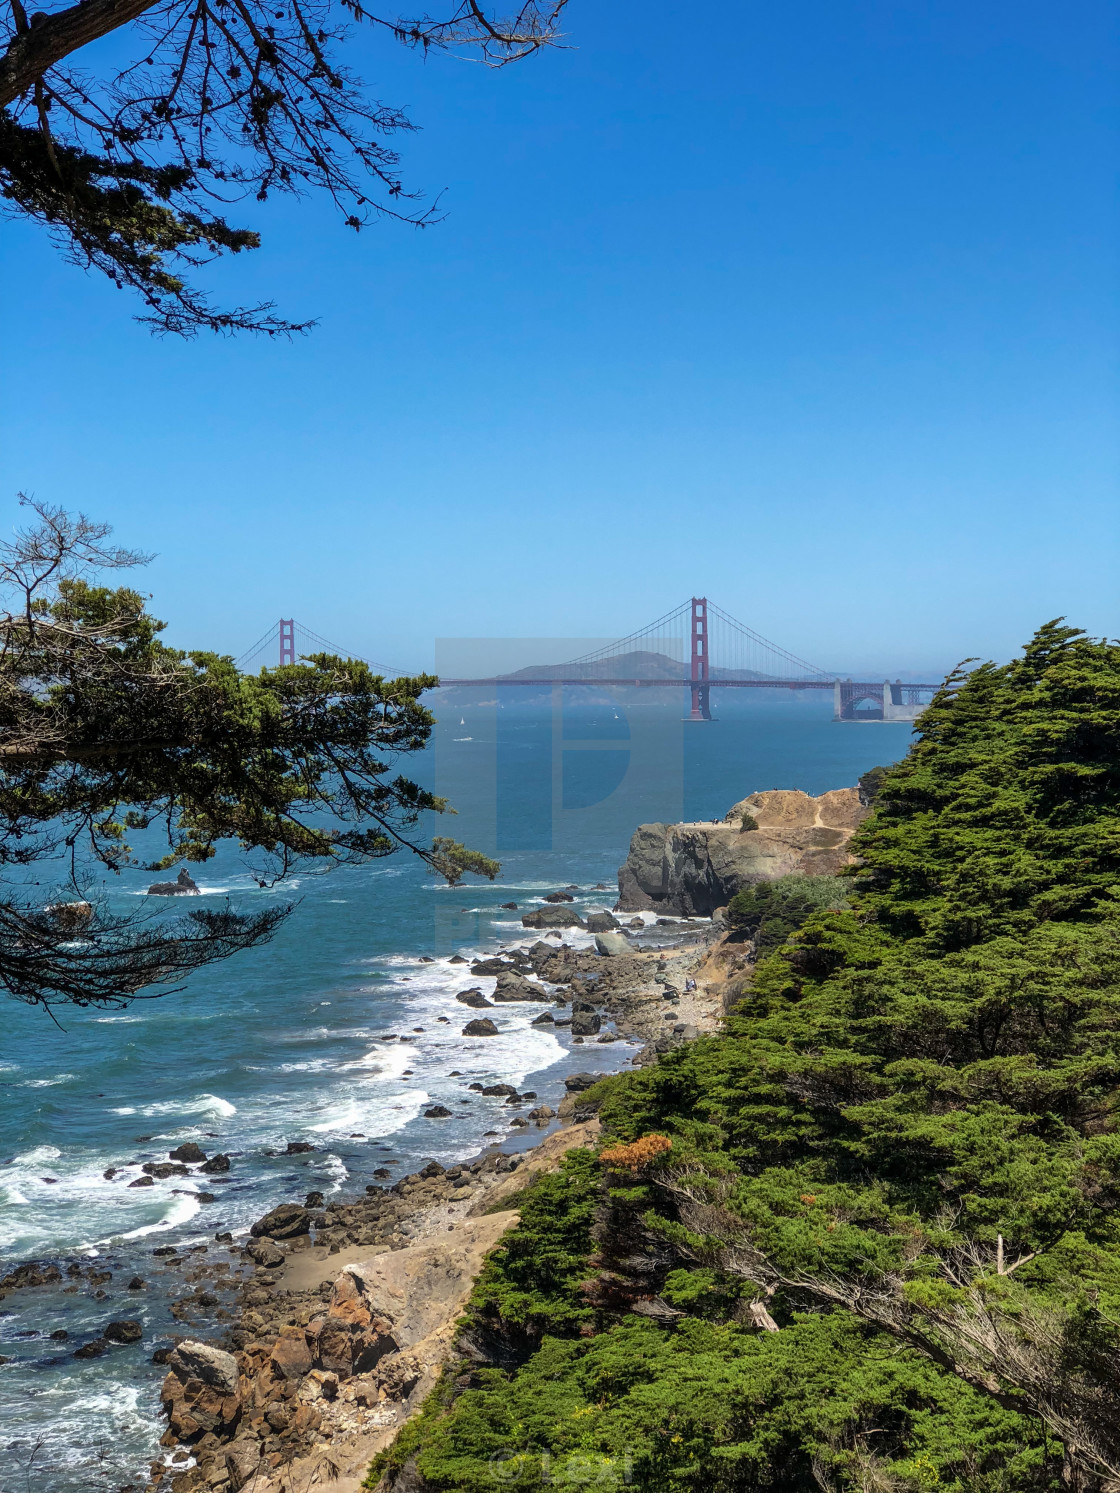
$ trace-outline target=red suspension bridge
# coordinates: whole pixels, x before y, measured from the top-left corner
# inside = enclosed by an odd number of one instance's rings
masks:
[[[678,686],[688,690],[690,721],[711,721],[710,693],[713,688],[754,688],[833,691],[835,719],[914,721],[940,684],[894,680],[857,681],[817,667],[743,625],[705,597],[694,597],[636,632],[564,663],[532,666],[508,674],[469,678],[441,678],[441,687],[462,686],[539,689],[581,685],[658,688]],[[322,652],[359,659],[387,678],[414,672],[371,661],[326,639],[292,619],[282,619],[236,661],[242,669],[253,663],[295,664],[299,658]]]

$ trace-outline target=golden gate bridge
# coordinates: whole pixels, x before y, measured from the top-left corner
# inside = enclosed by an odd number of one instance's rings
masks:
[[[441,678],[440,687],[555,688],[582,686],[660,688],[679,686],[688,691],[690,706],[686,720],[711,721],[711,689],[746,689],[832,690],[835,720],[914,721],[941,684],[883,680],[855,680],[818,667],[759,634],[704,597],[694,597],[635,632],[561,664],[534,665],[510,673],[470,678]],[[327,652],[365,662],[378,674],[391,678],[421,672],[394,668],[337,645],[293,619],[280,619],[236,663],[243,669],[255,661],[295,665],[300,658]]]

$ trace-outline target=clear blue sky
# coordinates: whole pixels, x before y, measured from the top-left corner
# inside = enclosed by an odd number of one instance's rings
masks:
[[[123,541],[159,552],[146,578],[174,643],[240,652],[281,613],[376,658],[424,665],[439,634],[604,636],[627,632],[697,592],[814,662],[869,672],[941,668],[967,653],[1006,658],[1040,621],[1060,613],[1094,632],[1117,633],[1118,15],[1104,0],[955,0],[724,6],[572,0],[565,21],[571,48],[498,72],[361,38],[351,56],[383,99],[407,106],[422,132],[401,142],[408,182],[442,196],[447,220],[423,233],[388,224],[354,237],[320,203],[251,205],[242,218],[264,230],[265,248],[212,274],[215,291],[229,303],[271,296],[291,316],[317,315],[319,328],[295,343],[152,340],[126,295],[64,264],[34,228],[6,223],[1,247],[0,525],[10,523],[17,488],[111,519]]]

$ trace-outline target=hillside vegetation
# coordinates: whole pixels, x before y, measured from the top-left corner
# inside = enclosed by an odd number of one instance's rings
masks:
[[[856,845],[862,860],[843,906],[800,906],[800,925],[765,959],[726,1030],[590,1091],[605,1124],[602,1155],[571,1154],[563,1172],[540,1181],[476,1287],[457,1360],[421,1414],[372,1468],[370,1486],[491,1493],[495,1487],[631,1487],[647,1493],[706,1491],[1026,1493],[1120,1489],[1120,1134],[1120,648],[1050,623],[1012,664],[955,677],[923,716],[911,754],[889,773]]]

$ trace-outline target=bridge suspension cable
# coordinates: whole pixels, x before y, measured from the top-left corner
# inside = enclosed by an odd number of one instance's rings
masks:
[[[714,604],[700,599],[707,609],[705,650],[711,679],[832,679],[833,674],[803,659],[746,626]],[[601,665],[628,661],[623,673],[676,672],[686,669],[698,624],[697,599],[692,598],[633,633],[553,668],[554,672],[591,667],[595,673],[602,673]],[[680,667],[673,671],[665,667],[671,663]]]
[[[354,650],[340,646],[294,619],[280,619],[248,650],[234,661],[239,670],[259,659],[261,665],[275,666],[277,662],[295,662],[298,657],[322,652],[364,663],[377,673],[387,678],[396,678],[409,675],[415,671],[399,669],[368,659]],[[309,643],[311,647],[299,647],[298,643]]]

